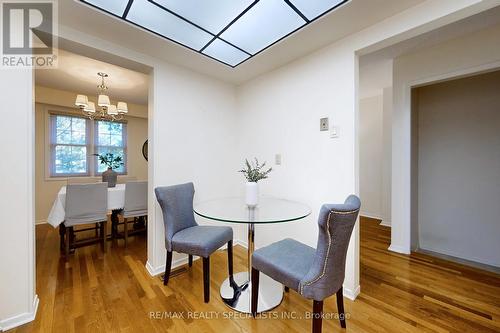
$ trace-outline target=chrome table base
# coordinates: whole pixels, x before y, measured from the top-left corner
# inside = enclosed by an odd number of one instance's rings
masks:
[[[255,228],[254,223],[248,223],[248,245],[247,256],[248,271],[234,274],[233,278],[227,278],[221,286],[220,291],[221,297],[225,304],[236,311],[244,313],[251,313],[251,293],[252,287],[250,279],[250,274],[252,267],[252,256],[254,249]],[[259,281],[258,306],[257,312],[263,312],[271,310],[281,303],[283,296],[283,285],[275,281],[264,274],[260,274]],[[249,209],[249,220],[253,221],[254,209]]]
[[[239,312],[251,314],[251,291],[252,286],[248,278],[248,272],[235,273],[231,282],[229,277],[221,284],[220,292],[223,302],[232,309]],[[268,311],[278,306],[281,302],[283,298],[283,285],[275,281],[264,274],[260,274],[259,283],[258,313]]]

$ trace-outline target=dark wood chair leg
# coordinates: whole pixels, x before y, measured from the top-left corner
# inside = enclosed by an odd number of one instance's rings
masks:
[[[193,261],[193,255],[188,255],[188,266],[191,267],[192,267]]]
[[[103,222],[101,222],[101,244],[103,253],[106,253],[107,251],[106,237],[107,221]]]
[[[166,260],[165,270],[163,282],[164,285],[167,285],[169,280],[171,270],[172,258],[172,251],[167,251]]]
[[[322,319],[323,305],[323,301],[315,301],[314,299],[313,304],[313,311],[312,328],[312,332],[315,333],[321,333],[322,331]]]
[[[346,328],[345,314],[344,310],[343,293],[343,289],[342,287],[337,291],[336,295],[337,301],[337,308],[339,316],[340,322],[342,328]]]
[[[284,286],[284,290],[285,292],[289,292],[289,287],[288,286]]]
[[[65,250],[65,237],[66,229],[63,223],[59,225],[59,229],[60,243],[60,251],[62,254]]]
[[[203,271],[204,291],[204,303],[208,303],[210,299],[210,264],[209,257],[205,258],[203,258]]]
[[[232,277],[233,275],[233,240],[229,241],[227,247],[228,245],[228,269],[229,277]]]
[[[70,248],[70,229],[71,228],[67,227],[65,229],[65,260],[67,261],[69,260]]]
[[[124,220],[124,247],[126,248],[128,244],[128,222],[127,218],[122,219]]]
[[[251,293],[252,291],[251,300],[251,308],[252,316],[255,318],[257,314],[258,308],[258,302],[259,282],[259,278],[260,272],[254,268],[252,266],[251,279],[251,289],[252,287]]]

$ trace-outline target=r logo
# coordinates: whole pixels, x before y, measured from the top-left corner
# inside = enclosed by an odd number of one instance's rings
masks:
[[[53,4],[50,0],[46,2],[2,2],[2,7],[3,55],[18,55],[37,54],[39,55],[52,54],[54,45],[53,40]]]

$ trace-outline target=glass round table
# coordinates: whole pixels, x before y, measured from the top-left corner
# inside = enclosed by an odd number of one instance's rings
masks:
[[[194,211],[197,215],[209,219],[223,222],[247,224],[248,232],[247,271],[237,273],[225,280],[220,289],[222,299],[226,305],[235,310],[244,313],[251,313],[251,281],[252,255],[254,250],[255,230],[255,224],[264,224],[290,222],[302,219],[310,215],[311,211],[307,205],[297,202],[282,199],[267,197],[260,197],[258,206],[250,207],[245,204],[244,198],[232,197],[206,201],[195,204]],[[258,312],[263,312],[273,309],[281,303],[283,296],[283,285],[262,274],[260,278]]]

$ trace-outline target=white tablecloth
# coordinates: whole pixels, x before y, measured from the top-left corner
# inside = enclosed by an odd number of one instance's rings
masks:
[[[48,223],[52,225],[54,228],[58,226],[65,220],[65,208],[66,190],[66,186],[63,186],[58,193],[47,219]],[[125,184],[118,184],[113,188],[108,188],[108,210],[122,209],[124,207],[125,191]]]

